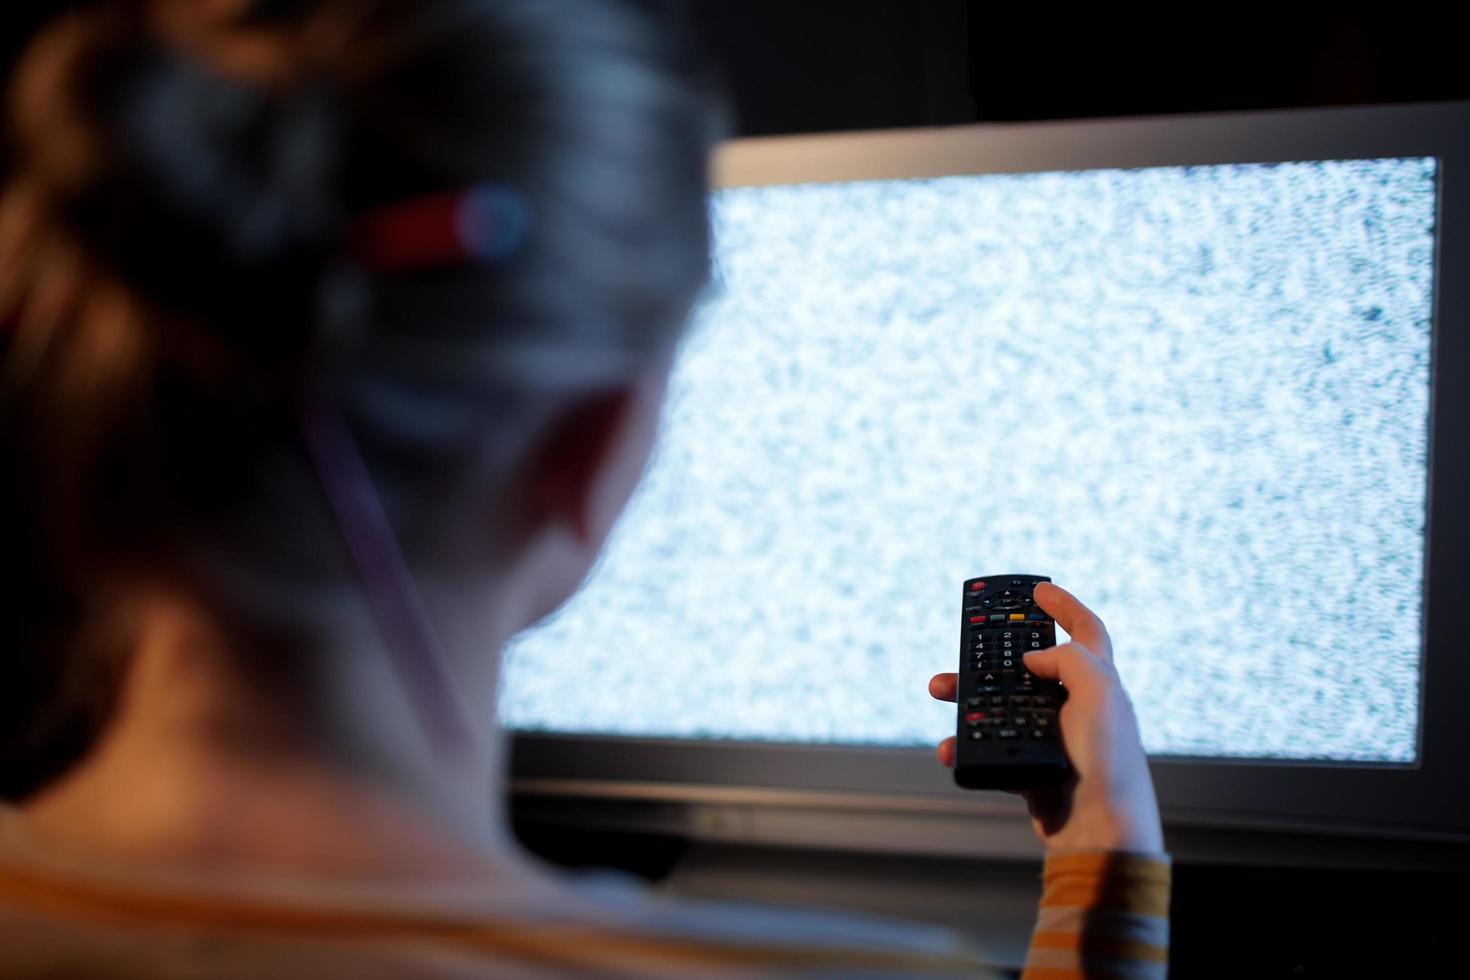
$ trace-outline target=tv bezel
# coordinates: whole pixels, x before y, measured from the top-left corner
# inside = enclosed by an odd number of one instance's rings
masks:
[[[1470,101],[1442,103],[949,127],[746,139],[723,144],[712,161],[715,188],[958,175],[1401,157],[1434,157],[1439,161],[1432,344],[1419,751],[1414,765],[1157,756],[1151,763],[1165,824],[1306,830],[1380,837],[1470,842],[1470,710],[1459,703],[1470,687],[1470,657],[1458,656],[1456,637],[1470,637],[1470,602],[1456,599],[1459,586],[1470,579],[1470,519],[1456,503],[1470,498],[1466,464],[1470,422],[1470,297],[1465,276],[1452,273],[1470,264]],[[928,748],[685,740],[517,731],[512,738],[512,792],[610,798],[709,801],[827,807],[840,797],[901,803],[906,812],[950,812],[970,806],[1020,816],[1017,802],[958,789]]]

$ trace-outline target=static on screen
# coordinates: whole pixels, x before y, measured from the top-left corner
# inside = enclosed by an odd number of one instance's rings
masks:
[[[518,729],[700,739],[928,745],[953,732],[953,709],[928,698],[928,676],[957,667],[961,581],[978,573],[1050,574],[1104,617],[1150,753],[1193,756],[1410,762],[1417,759],[1436,161],[1417,158],[971,176],[740,188],[715,194],[716,290],[697,313],[673,373],[659,444],[644,481],[585,586],[555,615],[511,643],[501,718]]]

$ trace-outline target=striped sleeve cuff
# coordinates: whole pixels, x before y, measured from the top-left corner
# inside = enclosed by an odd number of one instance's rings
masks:
[[[1078,980],[1082,978],[1108,978],[1114,980],[1161,980],[1167,975],[1168,928],[1171,867],[1167,856],[1095,851],[1056,854],[1047,858],[1043,874],[1043,892],[1036,930],[1033,935],[1023,980]]]

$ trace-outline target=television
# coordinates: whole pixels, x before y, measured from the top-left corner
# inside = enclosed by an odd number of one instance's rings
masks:
[[[718,835],[894,849],[956,846],[944,827],[981,816],[992,833],[966,835],[980,854],[1025,851],[1024,807],[1011,796],[958,790],[932,751],[955,727],[955,708],[925,693],[929,676],[958,666],[961,582],[994,573],[1046,574],[1088,603],[1107,622],[1138,717],[1171,838],[1195,828],[1462,843],[1470,840],[1470,689],[1466,441],[1470,410],[1470,102],[936,128],[733,140],[714,159],[714,276],[675,361],[657,447],[642,484],[580,592],[509,646],[499,711],[514,733],[511,785],[522,796],[578,800],[581,812]]]

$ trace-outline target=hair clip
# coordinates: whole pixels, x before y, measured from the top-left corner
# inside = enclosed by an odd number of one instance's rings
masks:
[[[520,247],[529,228],[530,215],[523,197],[516,190],[502,184],[482,184],[465,189],[431,194],[373,208],[353,218],[350,233],[350,245],[354,258],[369,271],[390,272],[443,266],[468,261],[492,262],[506,258]]]

